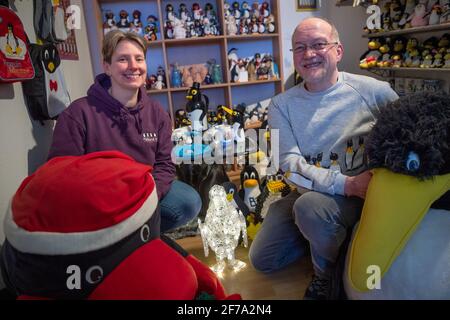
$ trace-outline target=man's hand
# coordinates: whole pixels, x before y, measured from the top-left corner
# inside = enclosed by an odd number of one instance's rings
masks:
[[[346,196],[356,196],[365,199],[367,188],[372,176],[372,174],[370,171],[366,171],[358,175],[350,177],[350,176],[346,177],[344,189],[344,192]]]

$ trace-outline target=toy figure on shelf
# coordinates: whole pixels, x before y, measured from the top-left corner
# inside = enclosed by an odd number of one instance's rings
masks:
[[[238,21],[240,19],[241,15],[240,6],[239,2],[235,1],[232,4],[231,12],[236,21]]]
[[[207,96],[201,93],[200,88],[200,83],[194,82],[192,87],[189,90],[187,94],[186,99],[188,99],[186,106],[187,115],[192,124],[192,130],[196,132],[202,132],[208,129],[207,118],[209,100]]]
[[[267,32],[270,33],[274,33],[276,31],[275,26],[275,19],[273,15],[271,14],[266,20],[265,24]]]
[[[401,18],[398,24],[399,26],[399,28],[404,28],[408,27],[408,26],[407,22],[409,21],[409,17],[413,14],[415,8],[416,2],[415,0],[406,0],[406,2],[404,10]]]
[[[114,13],[110,11],[107,11],[105,14],[105,21],[103,25],[104,33],[105,34],[112,30],[117,29]]]
[[[181,87],[181,73],[178,67],[178,64],[174,64],[172,67],[171,81],[172,87],[176,88]]]
[[[208,256],[210,247],[215,253],[217,262],[211,269],[215,272],[220,274],[226,267],[225,259],[227,259],[229,265],[234,271],[238,271],[247,265],[243,262],[235,259],[235,250],[239,242],[239,238],[242,235],[244,246],[247,247],[248,243],[246,229],[246,223],[242,212],[236,209],[227,201],[225,189],[222,186],[216,185],[211,188],[209,193],[210,203],[206,215],[204,223],[198,221],[199,228],[202,238],[205,256]]]
[[[213,64],[212,75],[211,73],[212,83],[214,84],[218,84],[223,83],[222,72],[221,66],[219,64],[215,64],[214,66]]]
[[[153,26],[153,27],[155,33],[159,32],[159,22],[158,18],[154,15],[149,15],[147,18],[147,25],[149,26]]]
[[[130,26],[129,17],[128,19],[129,15],[128,12],[125,10],[121,10],[119,14],[119,21],[117,25],[118,28],[124,31],[129,31]]]
[[[168,39],[172,39],[174,38],[174,34],[173,25],[171,21],[167,20],[166,22],[165,31],[165,38]]]
[[[442,10],[440,6],[438,5],[433,6],[433,7],[429,17],[429,25],[436,25],[440,23],[440,17],[442,13]]]
[[[162,66],[158,66],[157,73],[157,77],[161,77],[161,81],[163,82],[163,87],[166,88],[167,86],[167,80],[165,71],[163,67]]]
[[[181,3],[179,6],[179,18],[182,22],[186,22],[190,16],[190,14],[185,3]]]
[[[134,10],[132,14],[133,16],[133,20],[130,24],[130,31],[134,32],[138,34],[142,34],[143,32],[141,18],[141,12],[138,10]]]
[[[442,13],[440,17],[440,22],[441,24],[445,23],[450,22],[450,0],[443,0],[443,3],[441,4],[442,8]]]
[[[360,58],[360,62],[359,66],[363,69],[367,69],[372,68],[377,66],[377,61],[381,55],[381,53],[378,49],[380,48],[381,44],[378,38],[371,38],[373,39],[369,39],[368,48],[368,49]]]
[[[229,36],[233,36],[237,34],[238,33],[238,29],[236,24],[236,20],[234,16],[233,15],[229,15],[227,18],[226,22],[227,26],[227,32]]]
[[[249,19],[250,17],[250,7],[248,3],[249,2],[244,1],[241,6],[242,16],[243,19]]]
[[[205,6],[205,15],[210,21],[212,20],[216,21],[217,20],[217,16],[213,6],[211,3],[206,3]]]
[[[216,111],[209,111],[208,116],[208,127],[211,127],[219,124],[219,119]]]
[[[153,74],[149,76],[148,77],[146,81],[146,89],[150,90],[151,89],[155,89],[156,82],[157,80],[157,76]]]
[[[198,3],[194,3],[192,6],[192,12],[194,21],[195,20],[201,20],[203,16],[203,11]]]
[[[188,126],[191,124],[188,118],[187,119],[187,114],[185,110],[183,109],[178,109],[175,113],[175,126],[176,128],[180,128]]]
[[[173,22],[174,27],[173,31],[173,35],[174,39],[182,39],[186,38],[186,30],[184,24],[181,19],[176,18],[175,19]]]
[[[166,7],[166,20],[170,21],[174,21],[176,17],[176,15],[174,11],[173,5],[171,4],[167,4]]]
[[[411,15],[409,20],[412,27],[417,27],[424,26],[428,25],[429,20],[429,16],[427,13],[425,4],[421,3],[418,3],[415,8],[413,14]]]
[[[267,18],[270,14],[269,4],[266,0],[265,2],[263,2],[260,8],[260,17]]]
[[[157,40],[156,27],[153,25],[150,24],[146,26],[144,30],[144,38],[148,41],[155,41]]]

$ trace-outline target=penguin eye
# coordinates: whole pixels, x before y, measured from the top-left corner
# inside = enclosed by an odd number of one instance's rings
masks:
[[[255,173],[252,172],[250,175],[251,180],[252,179],[256,179],[256,177]]]
[[[53,49],[52,54],[52,58],[54,59],[56,55],[56,51],[57,50]]]
[[[277,174],[276,176],[276,180],[279,181],[283,180],[283,176],[281,174]]]
[[[244,173],[244,180],[250,179],[249,178],[249,177],[248,173]]]
[[[235,190],[234,189],[230,189],[230,192],[228,192],[232,195],[234,195]]]
[[[406,163],[406,167],[408,171],[414,172],[418,170],[420,166],[420,159],[418,155],[415,152],[411,151],[410,150]]]
[[[191,91],[192,95],[196,95],[197,94],[197,90],[194,89]]]
[[[44,53],[44,59],[47,60],[49,59],[49,52],[46,50]]]

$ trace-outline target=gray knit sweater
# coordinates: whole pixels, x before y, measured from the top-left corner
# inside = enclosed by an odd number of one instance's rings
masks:
[[[387,82],[380,81],[370,77],[340,72],[338,82],[327,90],[320,92],[310,92],[306,90],[303,83],[286,91],[272,98],[269,108],[268,115],[269,126],[273,129],[279,129],[279,165],[286,172],[291,171],[290,180],[300,186],[327,193],[344,195],[345,177],[357,175],[366,169],[366,164],[363,157],[364,149],[364,140],[375,122],[380,107],[398,98],[397,94],[392,90]]]

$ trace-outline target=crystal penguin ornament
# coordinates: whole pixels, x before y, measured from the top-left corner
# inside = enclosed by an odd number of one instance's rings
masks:
[[[210,268],[215,272],[219,274],[225,269],[226,264],[225,259],[228,259],[228,265],[235,271],[242,269],[246,264],[242,261],[235,259],[235,248],[237,247],[241,233],[245,248],[248,244],[245,219],[241,211],[234,208],[232,204],[227,201],[227,196],[224,187],[218,185],[214,185],[209,192],[210,203],[206,215],[204,224],[199,219],[198,223],[204,247],[205,256],[208,256],[210,247],[215,252],[217,263]]]

